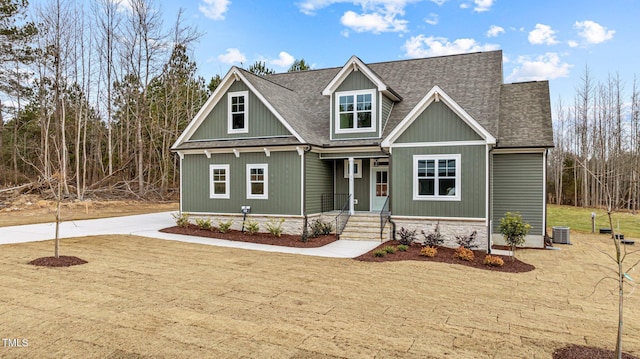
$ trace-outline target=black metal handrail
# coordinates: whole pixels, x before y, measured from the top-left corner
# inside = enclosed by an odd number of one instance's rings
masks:
[[[383,239],[383,232],[385,227],[387,223],[390,219],[389,202],[389,197],[388,195],[383,206],[380,212],[380,236],[381,242]]]
[[[350,201],[351,195],[348,195],[346,200],[342,206],[342,207],[339,213],[335,218],[336,226],[336,234],[339,238],[340,235],[343,231],[350,217],[349,205]]]
[[[341,207],[336,207],[344,203],[344,201],[348,198],[349,194],[347,193],[321,193],[321,212],[323,213],[341,209]]]

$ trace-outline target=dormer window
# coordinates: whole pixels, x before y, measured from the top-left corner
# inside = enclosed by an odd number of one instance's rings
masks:
[[[248,91],[241,91],[239,92],[229,92],[228,95],[228,133],[248,133]]]
[[[336,133],[361,132],[372,132],[376,130],[376,95],[375,90],[367,90],[363,91],[356,91],[338,92],[335,94],[336,104],[336,112],[335,117],[336,121]]]

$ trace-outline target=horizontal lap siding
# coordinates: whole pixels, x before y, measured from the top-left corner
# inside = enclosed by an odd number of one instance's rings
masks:
[[[531,235],[544,235],[543,225],[544,191],[544,183],[543,170],[544,162],[542,154],[495,154],[493,158],[492,188],[493,198],[492,210],[493,224],[493,233],[499,233],[498,229],[501,219],[506,212],[519,212],[522,216],[524,221],[532,225]]]
[[[473,146],[423,147],[405,148],[393,148],[392,159],[391,183],[392,213],[398,216],[454,217],[461,218],[486,218],[486,147],[483,145]],[[461,201],[418,200],[413,200],[413,155],[439,155],[442,154],[461,154]]]
[[[241,153],[237,159],[234,154],[212,154],[210,159],[203,155],[185,155],[182,166],[182,189],[183,211],[188,212],[213,213],[240,213],[241,206],[246,205],[251,206],[251,213],[262,214],[301,215],[301,159],[295,150],[291,152],[271,152],[268,158],[264,152],[248,153]],[[246,164],[261,164],[268,163],[268,199],[246,199]],[[209,164],[230,164],[230,199],[209,199]]]
[[[321,212],[321,197],[324,193],[329,194],[333,194],[333,162],[330,160],[321,160],[318,153],[310,152],[306,154],[305,161],[306,170],[305,179],[305,191],[306,211],[308,214],[319,213]]]

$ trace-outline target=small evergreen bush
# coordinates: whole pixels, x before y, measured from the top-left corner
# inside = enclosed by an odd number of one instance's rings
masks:
[[[221,233],[225,233],[229,231],[232,225],[232,220],[228,220],[230,221],[222,222],[224,221],[219,221],[218,226],[218,231]]]
[[[501,267],[504,265],[504,262],[500,257],[491,255],[486,255],[482,263],[488,266]]]
[[[282,233],[282,225],[285,221],[284,217],[279,219],[280,220],[272,219],[267,222],[266,227],[269,233],[277,237],[281,237]]]
[[[321,220],[321,219],[317,218],[312,221],[311,226],[311,237],[314,238],[318,237],[322,235],[328,235],[332,232],[333,228],[332,223],[327,221],[327,222]]]
[[[245,222],[245,228],[249,235],[252,235],[258,232],[259,230],[259,225],[257,221],[250,219]]]
[[[196,218],[195,220],[196,224],[200,229],[207,230],[211,230],[211,219],[209,218]]]
[[[526,236],[531,228],[530,224],[524,222],[521,215],[517,212],[516,213],[506,212],[504,216],[500,221],[499,231],[503,236],[507,244],[511,247],[512,255],[512,260],[515,260],[515,253],[516,247],[524,244]]]
[[[174,213],[172,215],[174,219],[176,224],[178,227],[187,228],[189,225],[189,218],[187,214],[183,213]]]

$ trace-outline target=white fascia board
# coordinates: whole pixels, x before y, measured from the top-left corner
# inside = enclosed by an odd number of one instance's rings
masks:
[[[494,148],[492,152],[494,154],[536,154],[534,153],[544,154],[547,150],[547,148],[528,148],[525,147],[521,148]]]
[[[223,98],[228,89],[229,89],[236,79],[236,74],[238,71],[237,67],[232,67],[222,80],[220,84],[207,100],[176,141],[171,148],[173,149],[177,148],[182,143],[188,141],[193,134],[199,127],[207,116],[213,109],[218,102]]]
[[[459,105],[437,85],[432,88],[389,135],[382,142],[381,147],[390,147],[397,139],[417,118],[433,101],[442,101],[468,125],[479,135],[483,138],[486,144],[492,145],[496,143],[496,139],[474,119]]]
[[[244,76],[239,70],[237,75],[253,93],[274,115],[281,123],[292,135],[296,137],[297,140],[303,143],[307,142],[291,127],[291,126],[284,118],[264,97]]]
[[[388,89],[387,85],[376,75],[369,68],[369,67],[356,56],[352,56],[333,79],[331,81],[322,91],[322,95],[329,96],[335,92],[340,85],[353,70],[361,71],[368,79],[374,83],[378,91],[383,93],[388,97],[395,101],[399,101],[400,99]]]
[[[240,154],[245,153],[264,153],[266,158],[265,148],[270,154],[274,152],[283,152],[298,151],[296,150],[302,146],[290,145],[292,146],[277,146],[271,147],[267,146],[251,147],[221,148],[215,149],[194,149],[180,150],[179,152],[182,156],[187,155],[204,155],[209,157],[214,154],[228,153],[236,153]]]

